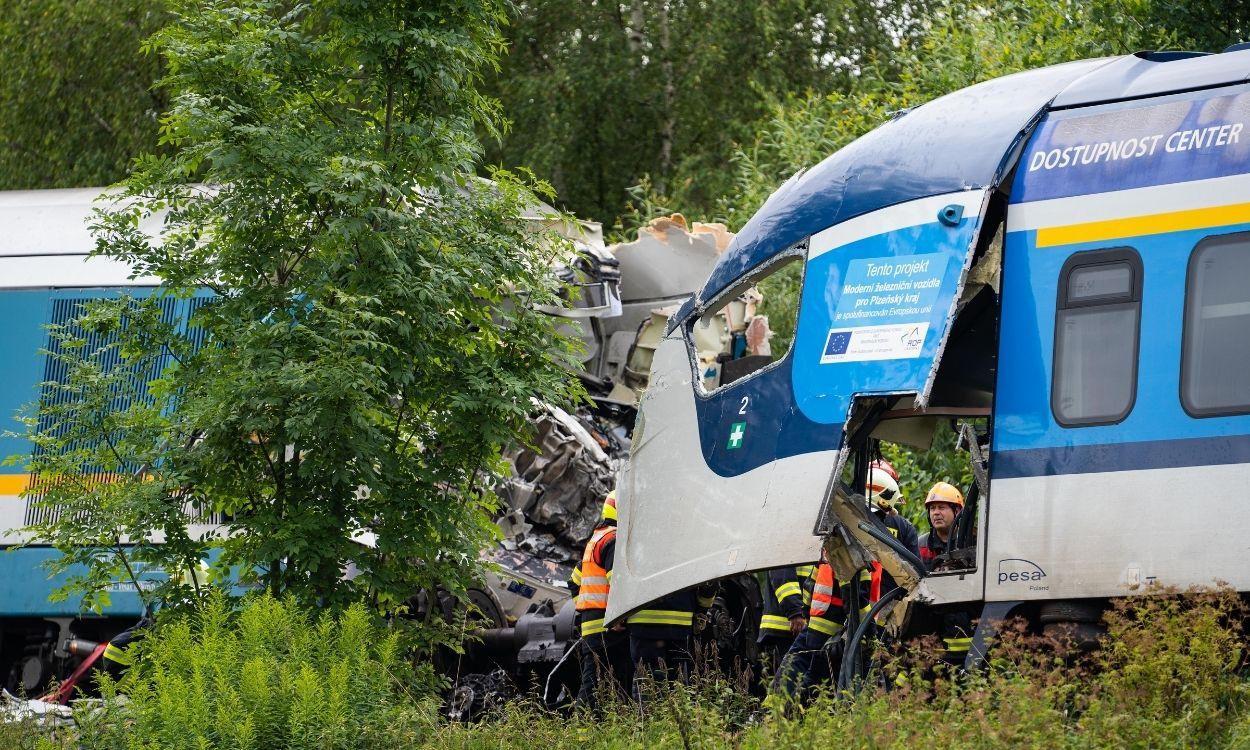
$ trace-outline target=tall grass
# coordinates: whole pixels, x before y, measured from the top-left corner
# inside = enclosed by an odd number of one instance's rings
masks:
[[[404,686],[410,677],[395,633],[375,623],[363,608],[315,616],[287,602],[259,597],[237,612],[219,600],[193,616],[165,623],[144,645],[141,666],[119,685],[105,685],[108,709],[80,711],[78,732],[53,735],[26,725],[0,726],[0,746],[37,750],[146,750],[158,748],[428,748],[440,750],[586,750],[590,748],[900,748],[1250,748],[1250,683],[1246,675],[1245,608],[1236,593],[1209,592],[1152,596],[1118,602],[1106,615],[1106,635],[1100,648],[1088,654],[1065,642],[1010,629],[995,646],[988,669],[973,675],[955,675],[938,664],[922,644],[881,655],[883,685],[852,696],[821,693],[801,708],[752,696],[741,681],[700,673],[691,685],[649,690],[642,705],[605,698],[601,710],[561,717],[525,701],[508,704],[479,724],[466,726],[441,722],[431,694]]]
[[[473,727],[443,726],[426,746],[449,750],[485,748],[679,748],[900,748],[1107,748],[1250,747],[1250,684],[1243,673],[1245,649],[1240,598],[1226,592],[1140,598],[1118,603],[1106,616],[1107,636],[1101,649],[1085,655],[1066,643],[1029,635],[1022,629],[1006,632],[987,670],[977,675],[956,677],[934,666],[917,651],[897,655],[886,670],[891,689],[877,688],[853,697],[823,693],[798,711],[762,704],[726,683],[705,680],[693,687],[677,687],[642,707],[618,703],[599,712],[563,719],[522,704],[506,708],[493,720]]]

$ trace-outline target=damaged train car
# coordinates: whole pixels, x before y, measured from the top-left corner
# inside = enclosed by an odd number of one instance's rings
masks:
[[[508,455],[512,470],[497,490],[504,504],[498,520],[503,542],[484,556],[497,567],[469,597],[478,626],[463,655],[445,654],[440,667],[454,684],[447,708],[450,717],[465,720],[525,689],[541,692],[550,706],[566,702],[577,689],[577,659],[570,649],[578,639],[567,581],[599,517],[601,507],[629,453],[638,397],[646,390],[653,357],[668,319],[701,284],[733,237],[720,224],[691,224],[677,214],[653,220],[630,242],[604,247],[596,225],[584,232],[578,259],[560,271],[572,292],[566,306],[544,310],[569,321],[570,331],[584,341],[582,380],[592,399],[572,413],[550,404],[535,405],[536,444],[533,448],[519,447]],[[768,319],[757,308],[763,295],[754,289],[716,311],[697,343],[705,377],[732,378],[735,366],[770,356]],[[706,643],[713,641],[729,667],[734,658],[752,659],[761,599],[755,578],[741,575],[723,584],[698,636]],[[444,596],[438,603],[447,619],[456,619],[459,605]]]
[[[1238,507],[1250,482],[1250,207],[1250,49],[1215,54],[1149,53],[1069,63],[995,79],[942,97],[894,118],[781,186],[736,237],[702,287],[672,319],[657,349],[619,492],[620,530],[608,615],[610,622],[667,593],[727,575],[818,560],[823,546],[842,580],[874,558],[901,584],[900,601],[881,606],[896,635],[932,633],[935,620],[954,609],[980,621],[969,659],[983,656],[985,636],[1007,615],[1023,615],[1041,627],[1095,623],[1107,600],[1161,585],[1185,587],[1225,582],[1250,592],[1242,551],[1250,523]],[[952,540],[932,570],[900,551],[863,510],[864,483],[879,440],[926,446],[938,421],[959,420],[975,478]],[[696,340],[709,313],[788,262],[801,264],[803,275],[796,336],[788,353],[729,383],[707,383],[698,367]]]

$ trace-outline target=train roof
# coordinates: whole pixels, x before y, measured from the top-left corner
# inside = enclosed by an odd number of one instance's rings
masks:
[[[105,287],[110,286],[149,286],[159,283],[154,277],[134,276],[130,267],[119,260],[88,255],[95,249],[95,241],[90,231],[91,215],[107,189],[96,187],[83,188],[0,191],[0,289]],[[145,219],[141,225],[152,236],[157,236],[163,217],[159,215]]]
[[[873,130],[806,171],[798,173],[780,187],[739,232],[700,291],[671,322],[675,326],[695,308],[717,296],[745,274],[813,234],[854,217],[898,203],[956,191],[996,186],[1010,171],[1027,136],[1046,111],[1239,83],[1250,77],[1250,50],[1235,50],[1219,54],[1150,52],[1067,63],[996,78],[952,93],[915,108]]]
[[[88,222],[96,200],[103,192],[103,188],[72,188],[67,189],[0,191],[0,257],[16,256],[85,255],[94,249],[95,244],[88,228]]]

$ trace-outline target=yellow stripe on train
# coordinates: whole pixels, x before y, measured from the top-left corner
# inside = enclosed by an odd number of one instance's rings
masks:
[[[1250,223],[1250,202],[1228,205],[1060,226],[1037,229],[1036,247],[1050,247],[1139,236],[1246,223]]]
[[[20,474],[0,474],[0,496],[15,496],[21,494],[28,486],[30,479],[30,475],[24,473]]]

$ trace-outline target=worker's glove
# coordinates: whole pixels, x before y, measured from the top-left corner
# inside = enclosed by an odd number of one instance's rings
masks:
[[[797,637],[806,627],[808,621],[806,617],[802,615],[796,615],[788,619],[790,620],[790,631],[792,635]]]

